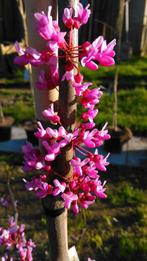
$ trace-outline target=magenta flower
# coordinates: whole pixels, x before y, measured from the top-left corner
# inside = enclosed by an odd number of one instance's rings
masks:
[[[34,248],[37,246],[35,244],[31,239],[27,241],[25,235],[25,224],[17,225],[13,217],[10,217],[8,221],[8,227],[9,228],[5,229],[2,227],[0,227],[0,246],[2,246],[4,251],[5,251],[4,255],[1,260],[6,261],[10,260],[11,261],[18,259],[21,261],[32,261],[33,259],[32,253]]]
[[[52,196],[56,196],[59,195],[59,194],[64,192],[66,188],[66,183],[65,182],[61,182],[61,183],[56,179],[52,181],[54,182],[53,183],[55,187],[52,194],[54,195]]]
[[[15,46],[16,50],[20,56],[14,58],[16,59],[14,60],[16,64],[23,66],[27,64],[30,64],[34,66],[38,66],[42,64],[41,59],[40,60],[41,55],[38,51],[34,49],[29,47],[25,50],[23,50],[19,45],[17,41],[15,44]]]
[[[76,11],[77,15],[74,19],[74,24],[75,28],[79,29],[81,25],[85,24],[87,23],[91,13],[91,10],[89,9],[87,9],[91,6],[88,4],[85,9],[84,7],[83,9],[83,5],[79,2],[77,5]]]
[[[65,206],[68,210],[70,207],[72,202],[78,200],[78,196],[74,194],[71,192],[65,192],[67,193],[63,193],[61,196],[65,203]]]
[[[51,12],[52,8],[53,7],[49,6],[48,11],[48,16],[46,16],[44,12],[40,13],[35,13],[34,15],[36,19],[37,25],[37,30],[40,36],[47,41],[48,41],[48,45],[47,45],[50,50],[54,52],[57,51],[57,50],[59,46],[64,44],[64,37],[66,33],[62,32],[60,32],[60,29],[58,25],[57,21],[53,21],[52,19]]]
[[[93,122],[93,120],[96,116],[98,112],[98,110],[96,109],[91,108],[93,107],[93,106],[86,112],[82,113],[82,115],[81,115],[83,120],[87,121],[90,120],[88,121]]]
[[[54,105],[53,104],[49,107],[51,108],[47,108],[49,109],[43,111],[43,113],[42,113],[44,117],[45,117],[50,121],[55,124],[58,123],[60,124],[60,117],[59,116],[55,114],[54,109]]]
[[[76,9],[74,11],[76,15],[73,18],[73,9],[71,8],[65,8],[64,11],[63,18],[63,22],[67,28],[74,28],[79,29],[81,25],[86,24],[88,20],[91,13],[92,12],[88,9],[90,5],[87,5],[86,8],[83,8],[83,5],[80,3],[78,3]]]
[[[93,161],[97,169],[102,171],[106,171],[106,166],[110,165],[109,164],[107,161],[108,158],[110,154],[108,154],[105,158],[103,155],[99,155],[98,152],[98,150],[96,150],[93,156]]]
[[[114,47],[116,44],[116,40],[114,39],[115,40],[111,41],[107,46],[106,41],[103,41],[103,42],[98,53],[97,53],[95,57],[96,59],[101,65],[106,66],[111,66],[115,64],[115,62],[113,58],[115,56]]]
[[[101,176],[99,172],[105,171],[108,164],[108,158],[109,154],[105,157],[99,154],[97,148],[110,138],[107,128],[107,123],[101,130],[97,130],[94,120],[98,113],[96,106],[99,102],[103,94],[100,88],[93,88],[91,82],[84,82],[84,77],[81,73],[79,64],[92,70],[96,70],[101,66],[110,66],[114,64],[114,48],[116,43],[115,39],[107,44],[103,36],[97,37],[92,43],[86,42],[79,46],[73,46],[72,40],[73,29],[78,30],[82,25],[87,23],[91,12],[88,4],[85,8],[79,1],[75,9],[70,7],[64,9],[63,18],[64,25],[68,28],[67,32],[61,32],[57,21],[54,21],[51,15],[52,6],[49,6],[47,16],[44,12],[36,13],[35,16],[38,34],[47,42],[44,50],[38,51],[28,47],[24,51],[16,42],[16,49],[19,55],[16,59],[16,63],[23,65],[30,64],[34,66],[40,66],[40,76],[35,86],[41,90],[56,88],[61,82],[68,81],[75,91],[75,99],[83,108],[82,112],[80,116],[81,122],[78,122],[73,130],[65,129],[58,114],[54,110],[53,104],[48,108],[43,111],[43,116],[52,124],[54,124],[54,128],[44,126],[41,122],[38,122],[38,127],[35,136],[38,138],[43,151],[37,148],[34,148],[29,144],[23,147],[24,159],[24,171],[33,171],[33,177],[29,181],[24,180],[27,190],[34,192],[37,197],[42,198],[52,195],[55,197],[60,197],[64,202],[65,207],[69,209],[71,205],[73,213],[77,214],[81,208],[87,209],[97,198],[106,199],[105,188],[105,182],[101,183]],[[57,173],[54,168],[56,162],[56,158],[69,147],[73,152],[73,158],[67,162],[73,171],[71,179],[62,178],[60,173]],[[58,63],[58,59],[64,59],[64,73],[59,80]],[[29,254],[29,250],[25,248],[20,248],[20,253],[24,257]],[[48,178],[50,174],[55,176],[50,183]],[[88,148],[96,148],[94,153],[90,152]],[[42,71],[42,65],[47,69]],[[78,57],[79,63],[74,62]]]

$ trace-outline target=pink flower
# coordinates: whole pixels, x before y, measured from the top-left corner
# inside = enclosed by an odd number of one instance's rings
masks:
[[[110,165],[109,164],[109,162],[107,162],[107,158],[108,158],[110,154],[108,154],[105,158],[103,155],[99,155],[98,152],[98,150],[96,150],[93,156],[93,161],[97,169],[102,171],[106,171],[106,166]]]
[[[70,71],[66,71],[64,75],[63,75],[61,80],[64,81],[65,80],[70,81],[74,81],[74,71],[72,70]]]
[[[104,199],[108,197],[107,196],[105,193],[106,188],[104,188],[104,187],[106,183],[105,181],[102,185],[102,182],[98,179],[97,179],[93,182],[92,187],[92,189],[97,197],[100,198]]]
[[[83,67],[85,66],[90,69],[92,70],[96,70],[98,69],[98,65],[94,62],[94,60],[99,62],[101,65],[106,66],[110,66],[114,64],[115,62],[113,58],[115,56],[114,47],[116,45],[116,41],[115,39],[112,41],[107,45],[105,40],[104,40],[103,36],[99,36],[91,45],[88,44],[85,49],[85,46],[83,46],[83,53],[81,61],[81,63]]]
[[[85,45],[83,45],[84,50],[81,61],[82,66],[85,67],[85,66],[90,69],[92,70],[96,70],[98,69],[98,65],[92,60],[96,60],[95,57],[98,51],[98,50],[103,42],[104,40],[105,39],[101,36],[99,36],[92,44],[88,43]]]
[[[42,159],[42,155],[41,155],[39,150],[38,149],[34,149],[31,143],[28,142],[27,144],[23,146],[22,151],[23,149],[24,159],[25,160],[24,163],[23,170],[27,172],[37,169],[42,169],[44,165],[43,166]]]
[[[86,165],[89,161],[89,159],[87,159],[87,158],[82,161],[81,160],[80,158],[76,157],[75,157],[71,160],[71,164],[74,168],[74,170],[76,173],[77,174],[80,176],[82,176],[83,172],[82,171],[82,167]]]
[[[76,11],[76,17],[74,19],[74,24],[75,28],[79,29],[81,25],[85,24],[87,23],[91,13],[92,12],[88,9],[90,5],[89,4],[85,7],[87,8],[83,8],[83,5],[79,2],[76,7],[75,13]]]
[[[81,25],[86,24],[88,20],[91,13],[92,12],[88,9],[90,5],[87,5],[86,8],[83,8],[83,5],[80,3],[78,3],[75,10],[75,15],[73,18],[73,9],[71,8],[65,8],[64,11],[63,18],[63,22],[67,28],[74,28],[79,29]]]
[[[26,181],[24,178],[24,182],[27,184],[25,185],[27,190],[32,191],[34,191],[37,197],[39,198],[43,198],[52,193],[52,186],[50,185],[46,182],[42,181],[42,179],[40,178],[34,178],[30,181]]]
[[[81,104],[86,108],[90,108],[94,106],[98,103],[99,103],[99,101],[103,93],[100,90],[100,88],[96,88],[92,89],[91,90],[89,89],[85,90],[82,94],[81,100]]]
[[[100,48],[95,57],[96,59],[101,65],[106,66],[111,66],[115,64],[115,62],[113,58],[115,56],[114,47],[116,44],[116,40],[114,39],[115,40],[111,41],[107,46],[106,41],[103,41],[103,42]]]
[[[73,11],[72,8],[65,8],[64,11],[62,19],[63,19],[63,22],[67,28],[72,28],[74,22],[72,18]]]
[[[87,82],[85,83],[81,84],[83,83],[73,83],[73,86],[76,92],[77,97],[78,96],[82,96],[82,93],[88,89],[88,87],[92,85],[92,83]]]
[[[70,207],[72,202],[78,200],[78,196],[74,194],[71,192],[65,192],[67,193],[63,193],[61,196],[65,203],[65,206],[68,210]]]
[[[38,51],[32,48],[28,47],[24,50],[20,47],[18,42],[16,42],[15,45],[16,51],[18,52],[19,56],[15,57],[14,62],[19,65],[23,66],[30,63],[30,64],[34,66],[38,66],[42,64],[41,59],[40,60],[41,55]]]
[[[51,75],[53,76],[49,78],[46,74],[46,72],[45,71],[41,71],[39,75],[39,78],[37,82],[36,83],[36,87],[41,90],[48,89],[54,89],[58,84],[58,74],[57,72]],[[47,73],[50,75],[50,72]]]
[[[82,113],[82,119],[86,121],[90,120],[88,121],[93,122],[93,120],[96,116],[98,112],[98,111],[96,108],[95,110],[92,108],[91,108],[86,112]]]
[[[76,214],[83,208],[87,209],[90,205],[94,203],[96,198],[106,198],[105,189],[105,183],[101,182],[99,172],[106,171],[106,166],[109,164],[107,160],[109,154],[105,157],[99,154],[97,150],[93,153],[88,148],[96,148],[102,145],[104,141],[110,138],[106,128],[107,124],[99,131],[95,126],[94,119],[98,113],[98,109],[94,106],[98,104],[103,93],[99,88],[93,88],[92,83],[83,81],[83,76],[80,72],[80,68],[78,62],[78,56],[82,65],[92,70],[98,69],[99,64],[105,66],[109,66],[114,64],[114,53],[115,40],[107,44],[103,36],[99,36],[92,43],[86,42],[79,46],[73,45],[72,40],[73,29],[79,29],[82,24],[86,24],[90,15],[89,4],[84,8],[79,1],[75,9],[71,8],[64,8],[63,21],[68,30],[66,40],[64,39],[66,32],[61,32],[57,21],[54,21],[51,15],[52,6],[49,6],[47,16],[44,12],[36,13],[35,15],[38,33],[46,41],[46,45],[45,49],[39,52],[29,47],[24,50],[16,43],[16,48],[19,54],[19,58],[16,58],[16,62],[23,65],[29,63],[36,67],[40,65],[47,70],[41,71],[36,86],[40,90],[56,88],[58,84],[60,87],[60,81],[69,81],[75,91],[74,100],[84,107],[81,114],[81,122],[77,122],[75,129],[71,132],[69,129],[65,129],[58,115],[54,110],[53,104],[42,113],[44,117],[53,124],[56,124],[56,128],[46,127],[39,122],[37,131],[34,135],[40,140],[41,149],[34,149],[30,144],[23,148],[24,156],[24,170],[29,171],[33,171],[33,178],[29,181],[25,181],[27,190],[32,191],[41,199],[50,195],[59,197],[64,201],[66,209],[72,207],[73,212]],[[54,178],[50,184],[48,177],[50,173],[58,175],[54,169],[56,157],[66,150],[66,146],[74,150],[72,159],[67,162],[73,171],[72,178],[67,180],[60,177],[60,179]],[[31,261],[31,245],[26,246],[19,244],[18,248],[21,256]],[[58,59],[64,59],[63,75],[59,78],[58,67]],[[76,156],[80,154],[80,157]]]
[[[55,114],[54,110],[54,106],[52,103],[49,109],[48,107],[48,109],[43,111],[43,113],[42,113],[44,117],[45,117],[53,123],[56,124],[56,123],[60,124],[60,117],[59,116]]]
[[[6,261],[12,261],[18,259],[22,261],[31,261],[33,260],[32,253],[33,250],[36,246],[32,240],[28,240],[27,242],[25,235],[25,224],[17,225],[13,217],[11,217],[8,222],[8,227],[9,228],[5,229],[2,227],[0,227],[0,246],[2,246],[5,252],[4,255],[1,260]]]
[[[57,22],[52,20],[51,12],[52,8],[53,7],[49,6],[48,11],[48,16],[46,16],[44,12],[39,13],[35,13],[34,15],[36,19],[37,24],[37,28],[38,32],[42,38],[43,38],[48,41],[48,47],[54,52],[58,50],[59,45],[65,44],[64,43],[64,37],[66,33],[61,32],[60,34],[60,29],[57,23]]]
[[[0,203],[2,207],[7,208],[8,208],[9,202],[9,198],[4,196],[5,197],[1,197],[0,199]]]
[[[59,195],[59,194],[64,192],[66,188],[66,183],[65,182],[61,182],[61,183],[56,179],[52,181],[54,182],[53,183],[55,187],[52,194],[54,195],[52,196],[56,196]]]
[[[43,141],[42,144],[46,150],[47,152],[47,154],[45,156],[45,160],[48,161],[54,161],[57,155],[59,154],[60,150],[60,145],[57,143],[52,144],[54,145],[49,145],[47,141]]]
[[[80,206],[85,209],[87,209],[89,206],[90,205],[94,204],[96,197],[91,195],[92,194],[86,193],[88,194],[80,193],[79,198],[80,202]]]

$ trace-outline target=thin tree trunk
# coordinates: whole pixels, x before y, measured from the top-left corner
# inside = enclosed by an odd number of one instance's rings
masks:
[[[38,50],[43,50],[45,47],[46,42],[39,36],[36,30],[36,25],[34,15],[35,12],[39,12],[43,11],[47,13],[48,9],[49,4],[50,5],[54,6],[52,15],[54,11],[54,18],[56,18],[56,9],[55,0],[38,0],[40,1],[34,0],[25,0],[26,18],[27,22],[28,42],[30,46],[37,49]],[[31,71],[31,85],[33,93],[36,117],[39,120],[45,121],[42,115],[43,110],[48,108],[50,104],[56,102],[58,99],[58,91],[55,89],[48,91],[47,89],[45,90],[41,90],[41,91],[36,88],[35,89],[36,82],[37,82],[40,69],[36,68],[32,68]]]
[[[49,197],[43,200],[43,206],[46,214],[47,220],[47,228],[49,236],[50,250],[50,261],[68,261],[68,251],[67,228],[67,212],[64,207],[63,203],[60,199],[53,197]],[[34,12],[43,11],[47,12],[48,5],[53,5],[53,10],[52,14],[55,20],[57,15],[57,11],[59,14],[59,22],[61,26],[61,16],[63,9],[67,6],[75,6],[78,2],[77,0],[65,1],[58,1],[58,11],[57,10],[57,4],[55,0],[50,1],[46,0],[25,0],[26,14],[27,18],[28,32],[28,37],[29,45],[39,50],[43,49],[46,43],[40,38],[36,32],[35,22],[34,17]],[[63,82],[59,87],[59,114],[64,127],[68,129],[74,126],[75,120],[76,107],[75,100],[75,94],[70,82]],[[46,90],[42,91],[37,90],[34,86],[38,78],[39,69],[32,68],[31,80],[31,84],[33,91],[35,106],[36,118],[44,124],[44,119],[42,115],[42,111],[48,107],[52,103],[58,102],[58,93],[56,89],[50,91]],[[59,157],[54,165],[58,168],[55,170],[63,176],[72,175],[72,171],[69,166],[69,161],[73,155],[72,148],[66,148]],[[62,63],[59,64],[60,80],[64,72]],[[75,31],[73,37],[73,45],[77,45],[77,39]],[[61,31],[63,28],[61,27]]]
[[[46,215],[47,223],[47,229],[49,237],[49,241],[50,249],[49,253],[50,255],[50,261],[68,261],[67,252],[67,213],[65,210],[62,202],[58,200],[55,201],[54,198],[48,198],[43,200],[43,204]],[[55,20],[57,16],[57,10],[56,1],[40,0],[39,1],[35,0],[25,0],[25,5],[27,22],[28,42],[30,46],[39,50],[43,50],[46,44],[36,32],[36,26],[34,17],[34,13],[43,11],[47,13],[48,5],[53,5],[52,14]],[[41,121],[43,125],[47,125],[46,124],[42,115],[42,111],[48,108],[51,103],[58,102],[58,91],[55,89],[49,91],[47,90],[43,90],[41,91],[35,88],[35,85],[38,79],[39,72],[39,68],[31,68],[31,85],[33,92],[34,102],[35,108],[35,112],[37,120]]]
[[[117,45],[116,58],[117,64],[120,60],[121,42],[122,40],[122,32],[123,28],[124,14],[125,0],[119,0],[119,7],[115,30],[117,35],[117,41],[118,39]],[[112,125],[115,131],[117,130],[117,120],[118,102],[118,94],[117,96],[118,90],[118,82],[119,74],[118,65],[116,65],[116,69],[114,79],[113,94],[114,92],[113,106],[113,110]]]

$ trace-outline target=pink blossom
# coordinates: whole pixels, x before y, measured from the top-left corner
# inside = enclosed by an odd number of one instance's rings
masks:
[[[34,66],[38,66],[42,64],[41,59],[40,60],[41,55],[38,51],[32,48],[28,47],[24,50],[20,47],[18,42],[16,42],[15,45],[16,51],[18,52],[19,56],[15,57],[15,58],[14,62],[19,65],[22,65],[23,66],[30,63],[30,64]]]
[[[34,178],[30,181],[26,181],[24,178],[24,182],[27,184],[25,185],[27,190],[32,191],[34,191],[37,197],[39,198],[43,198],[52,193],[52,186],[50,185],[46,182],[42,181],[42,179],[40,178]]]
[[[23,148],[24,156],[24,171],[35,171],[32,178],[28,181],[25,180],[27,190],[34,192],[37,197],[42,198],[52,195],[55,197],[59,197],[64,201],[66,209],[72,207],[73,212],[76,214],[83,208],[87,209],[90,205],[94,203],[96,198],[106,198],[105,189],[105,182],[102,184],[99,172],[105,171],[108,164],[107,158],[109,154],[105,157],[99,154],[97,150],[93,153],[88,148],[96,148],[103,145],[104,141],[110,138],[107,128],[107,123],[101,130],[97,130],[94,120],[98,112],[97,106],[103,93],[99,88],[93,88],[91,82],[84,82],[84,78],[80,71],[79,64],[74,62],[77,57],[83,66],[87,67],[92,70],[98,69],[99,64],[105,66],[109,66],[114,64],[114,53],[115,40],[107,44],[103,36],[99,36],[92,43],[86,42],[79,46],[73,46],[72,41],[72,37],[73,29],[79,29],[81,25],[87,23],[90,14],[89,5],[84,8],[79,1],[76,8],[64,8],[63,21],[67,29],[67,37],[65,41],[65,32],[61,32],[57,21],[54,21],[51,15],[52,6],[49,6],[48,15],[43,12],[35,14],[38,33],[46,42],[45,50],[37,51],[29,47],[24,50],[16,43],[16,48],[20,56],[16,59],[18,63],[23,64],[31,63],[34,66],[43,66],[47,69],[40,72],[39,78],[35,86],[41,90],[56,88],[57,84],[62,87],[61,81],[69,81],[75,91],[75,99],[83,108],[81,115],[81,122],[77,122],[76,127],[71,131],[63,126],[59,116],[54,110],[53,104],[43,112],[43,116],[52,124],[56,124],[55,128],[45,127],[38,121],[38,128],[35,135],[39,140],[42,149],[33,148],[30,144]],[[72,178],[67,181],[56,173],[54,169],[56,158],[65,150],[67,145],[73,150],[73,158],[67,163],[73,171]],[[64,59],[64,73],[59,80],[58,67],[58,60]],[[31,255],[28,248],[19,245],[19,251],[23,257]],[[49,173],[57,174],[50,184],[48,177]],[[60,51],[58,56],[58,50]]]
[[[80,205],[82,208],[87,209],[89,206],[90,205],[94,204],[96,197],[91,195],[92,194],[86,193],[88,194],[80,193],[79,195]]]
[[[43,113],[42,113],[44,117],[45,117],[53,123],[55,124],[58,123],[60,124],[60,117],[59,116],[55,114],[54,110],[54,106],[52,103],[49,109],[48,107],[48,109],[43,111]]]
[[[72,18],[73,10],[72,8],[65,8],[64,11],[62,19],[63,19],[63,22],[67,28],[71,28],[72,27],[74,22]]]
[[[48,78],[45,71],[41,71],[39,75],[39,78],[37,82],[36,83],[36,87],[41,90],[47,89],[51,89],[55,88],[58,84],[58,74],[57,72],[53,74],[52,73],[52,77]],[[49,75],[51,74],[48,71]]]
[[[63,18],[63,22],[67,28],[74,28],[79,29],[81,25],[86,24],[89,18],[91,11],[88,9],[90,5],[87,5],[86,8],[83,8],[83,5],[81,3],[77,3],[76,9],[75,10],[75,14],[76,14],[73,18],[73,9],[71,8],[65,8],[64,11]]]
[[[56,179],[52,181],[54,182],[53,183],[55,187],[52,194],[54,195],[52,196],[56,196],[59,195],[59,194],[64,192],[66,188],[66,183],[65,182],[61,182],[61,183]]]
[[[66,80],[69,81],[74,81],[74,74],[73,70],[69,71],[66,71],[64,75],[62,77],[62,81]]]
[[[95,111],[92,107],[89,109],[87,110],[89,111],[82,113],[82,119],[86,121],[90,120],[88,121],[93,122],[93,120],[96,116],[98,112],[98,111],[96,108]]]
[[[5,196],[0,198],[0,203],[2,207],[7,208],[8,208],[9,202],[9,198]]]
[[[97,179],[93,182],[92,187],[92,188],[95,194],[98,198],[103,198],[101,199],[107,198],[107,195],[105,193],[106,188],[104,188],[104,187],[106,183],[105,181],[102,185],[102,182],[98,179]]]
[[[11,217],[8,222],[8,227],[9,228],[5,229],[2,227],[0,227],[0,246],[2,246],[5,252],[4,255],[1,260],[6,261],[12,261],[17,259],[15,258],[17,258],[22,261],[31,261],[33,260],[32,253],[33,250],[36,246],[32,240],[28,240],[27,242],[25,235],[25,224],[17,225],[13,217]],[[15,253],[15,257],[14,255]]]
[[[99,36],[92,44],[88,43],[84,45],[83,46],[84,49],[82,50],[84,51],[82,56],[81,63],[84,68],[85,66],[90,69],[92,70],[96,70],[98,69],[98,65],[92,60],[96,60],[95,57],[98,51],[104,40],[105,39],[101,36]]]
[[[103,42],[100,48],[99,53],[98,51],[95,57],[96,59],[101,65],[106,66],[111,66],[115,64],[115,62],[113,58],[115,56],[114,47],[116,44],[116,40],[114,39],[115,40],[111,41],[107,46],[106,41],[103,41]]]
[[[48,46],[51,50],[55,52],[58,48],[58,46],[64,44],[64,37],[66,33],[62,32],[60,32],[60,29],[57,23],[57,22],[52,20],[51,12],[52,8],[53,7],[49,6],[48,11],[48,16],[46,16],[44,12],[39,13],[35,13],[34,15],[36,19],[37,24],[37,28],[39,35],[43,38],[48,41]]]
[[[30,171],[37,169],[41,169],[43,168],[43,164],[41,163],[42,161],[42,155],[41,155],[39,150],[38,149],[34,149],[31,143],[28,142],[27,144],[23,146],[22,151],[23,149],[24,159],[24,163],[23,170],[27,172]]]
[[[70,207],[72,202],[78,200],[78,196],[74,194],[71,192],[65,192],[67,193],[63,193],[61,196],[65,203],[65,206],[68,210]]]
[[[90,16],[91,12],[88,8],[90,7],[89,3],[86,7],[87,8],[83,8],[83,5],[79,2],[76,7],[75,13],[76,11],[76,17],[74,19],[74,24],[75,28],[79,29],[81,25],[86,24]]]
[[[94,106],[98,103],[99,103],[99,101],[102,95],[102,91],[101,93],[100,88],[96,88],[92,89],[91,90],[89,89],[85,90],[82,94],[81,100],[81,104],[86,108],[90,108]]]
[[[76,92],[77,97],[78,96],[82,96],[82,93],[88,89],[88,87],[92,85],[92,83],[87,82],[85,83],[81,84],[83,83],[74,83],[73,86]]]
[[[107,161],[107,160],[109,156],[109,153],[105,158],[103,155],[99,155],[98,152],[98,150],[96,150],[93,156],[93,161],[97,169],[102,171],[106,171],[106,166],[110,165],[109,164]]]
[[[72,166],[74,167],[74,171],[80,176],[82,176],[82,167],[86,165],[89,161],[89,159],[87,159],[87,158],[82,161],[81,160],[80,158],[76,157],[74,157],[71,161]]]

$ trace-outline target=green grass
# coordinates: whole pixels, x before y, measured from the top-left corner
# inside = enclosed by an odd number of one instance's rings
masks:
[[[133,205],[137,205],[143,203],[147,203],[147,199],[146,192],[144,192],[137,188],[135,188],[130,184],[125,182],[121,182],[114,190],[112,194],[110,190],[109,192],[110,194],[108,198],[109,202],[114,206],[120,206]]]
[[[121,84],[125,84],[126,87],[133,87],[138,85],[145,85],[146,83],[146,79],[147,61],[147,57],[134,57],[129,60],[124,62],[120,62],[118,65],[119,79],[119,85],[121,88]],[[105,86],[111,86],[113,82],[116,66],[108,67],[102,67],[100,66],[98,71],[92,71],[88,70],[85,68],[81,68],[82,71],[85,77],[86,81],[90,81],[94,82],[95,85],[99,85],[101,84]],[[128,82],[128,86],[127,85]]]
[[[128,127],[132,130],[134,134],[146,135],[147,125],[147,90],[143,88],[135,88],[137,89],[129,90],[120,90],[118,93],[118,114],[117,112],[118,125],[122,127]],[[101,126],[106,122],[108,122],[110,126],[112,124],[113,104],[113,95],[106,93],[105,92],[103,96],[102,97],[100,102],[97,107],[99,109],[99,113],[96,118],[95,121],[96,122],[97,126]],[[78,110],[78,116],[80,120],[81,109],[81,107],[80,106]]]
[[[15,103],[15,106],[11,106],[8,108],[7,106],[4,110],[4,114],[7,115],[12,116],[15,120],[15,124],[21,124],[26,120],[30,120],[34,119],[34,111],[33,107],[25,104],[24,103],[23,101],[19,101]]]
[[[133,132],[141,135],[146,133],[147,127],[147,91],[143,88],[137,88],[133,90],[120,90],[118,94],[118,125],[131,128]],[[4,114],[14,117],[15,121],[15,124],[20,124],[29,119],[34,119],[34,112],[32,96],[30,90],[5,89],[1,89],[0,95],[3,105]],[[109,93],[104,93],[99,104],[98,105],[99,113],[96,119],[96,123],[98,126],[102,125],[107,121],[111,126],[112,119],[113,95],[107,94]],[[81,111],[79,107],[78,113],[79,118]]]

